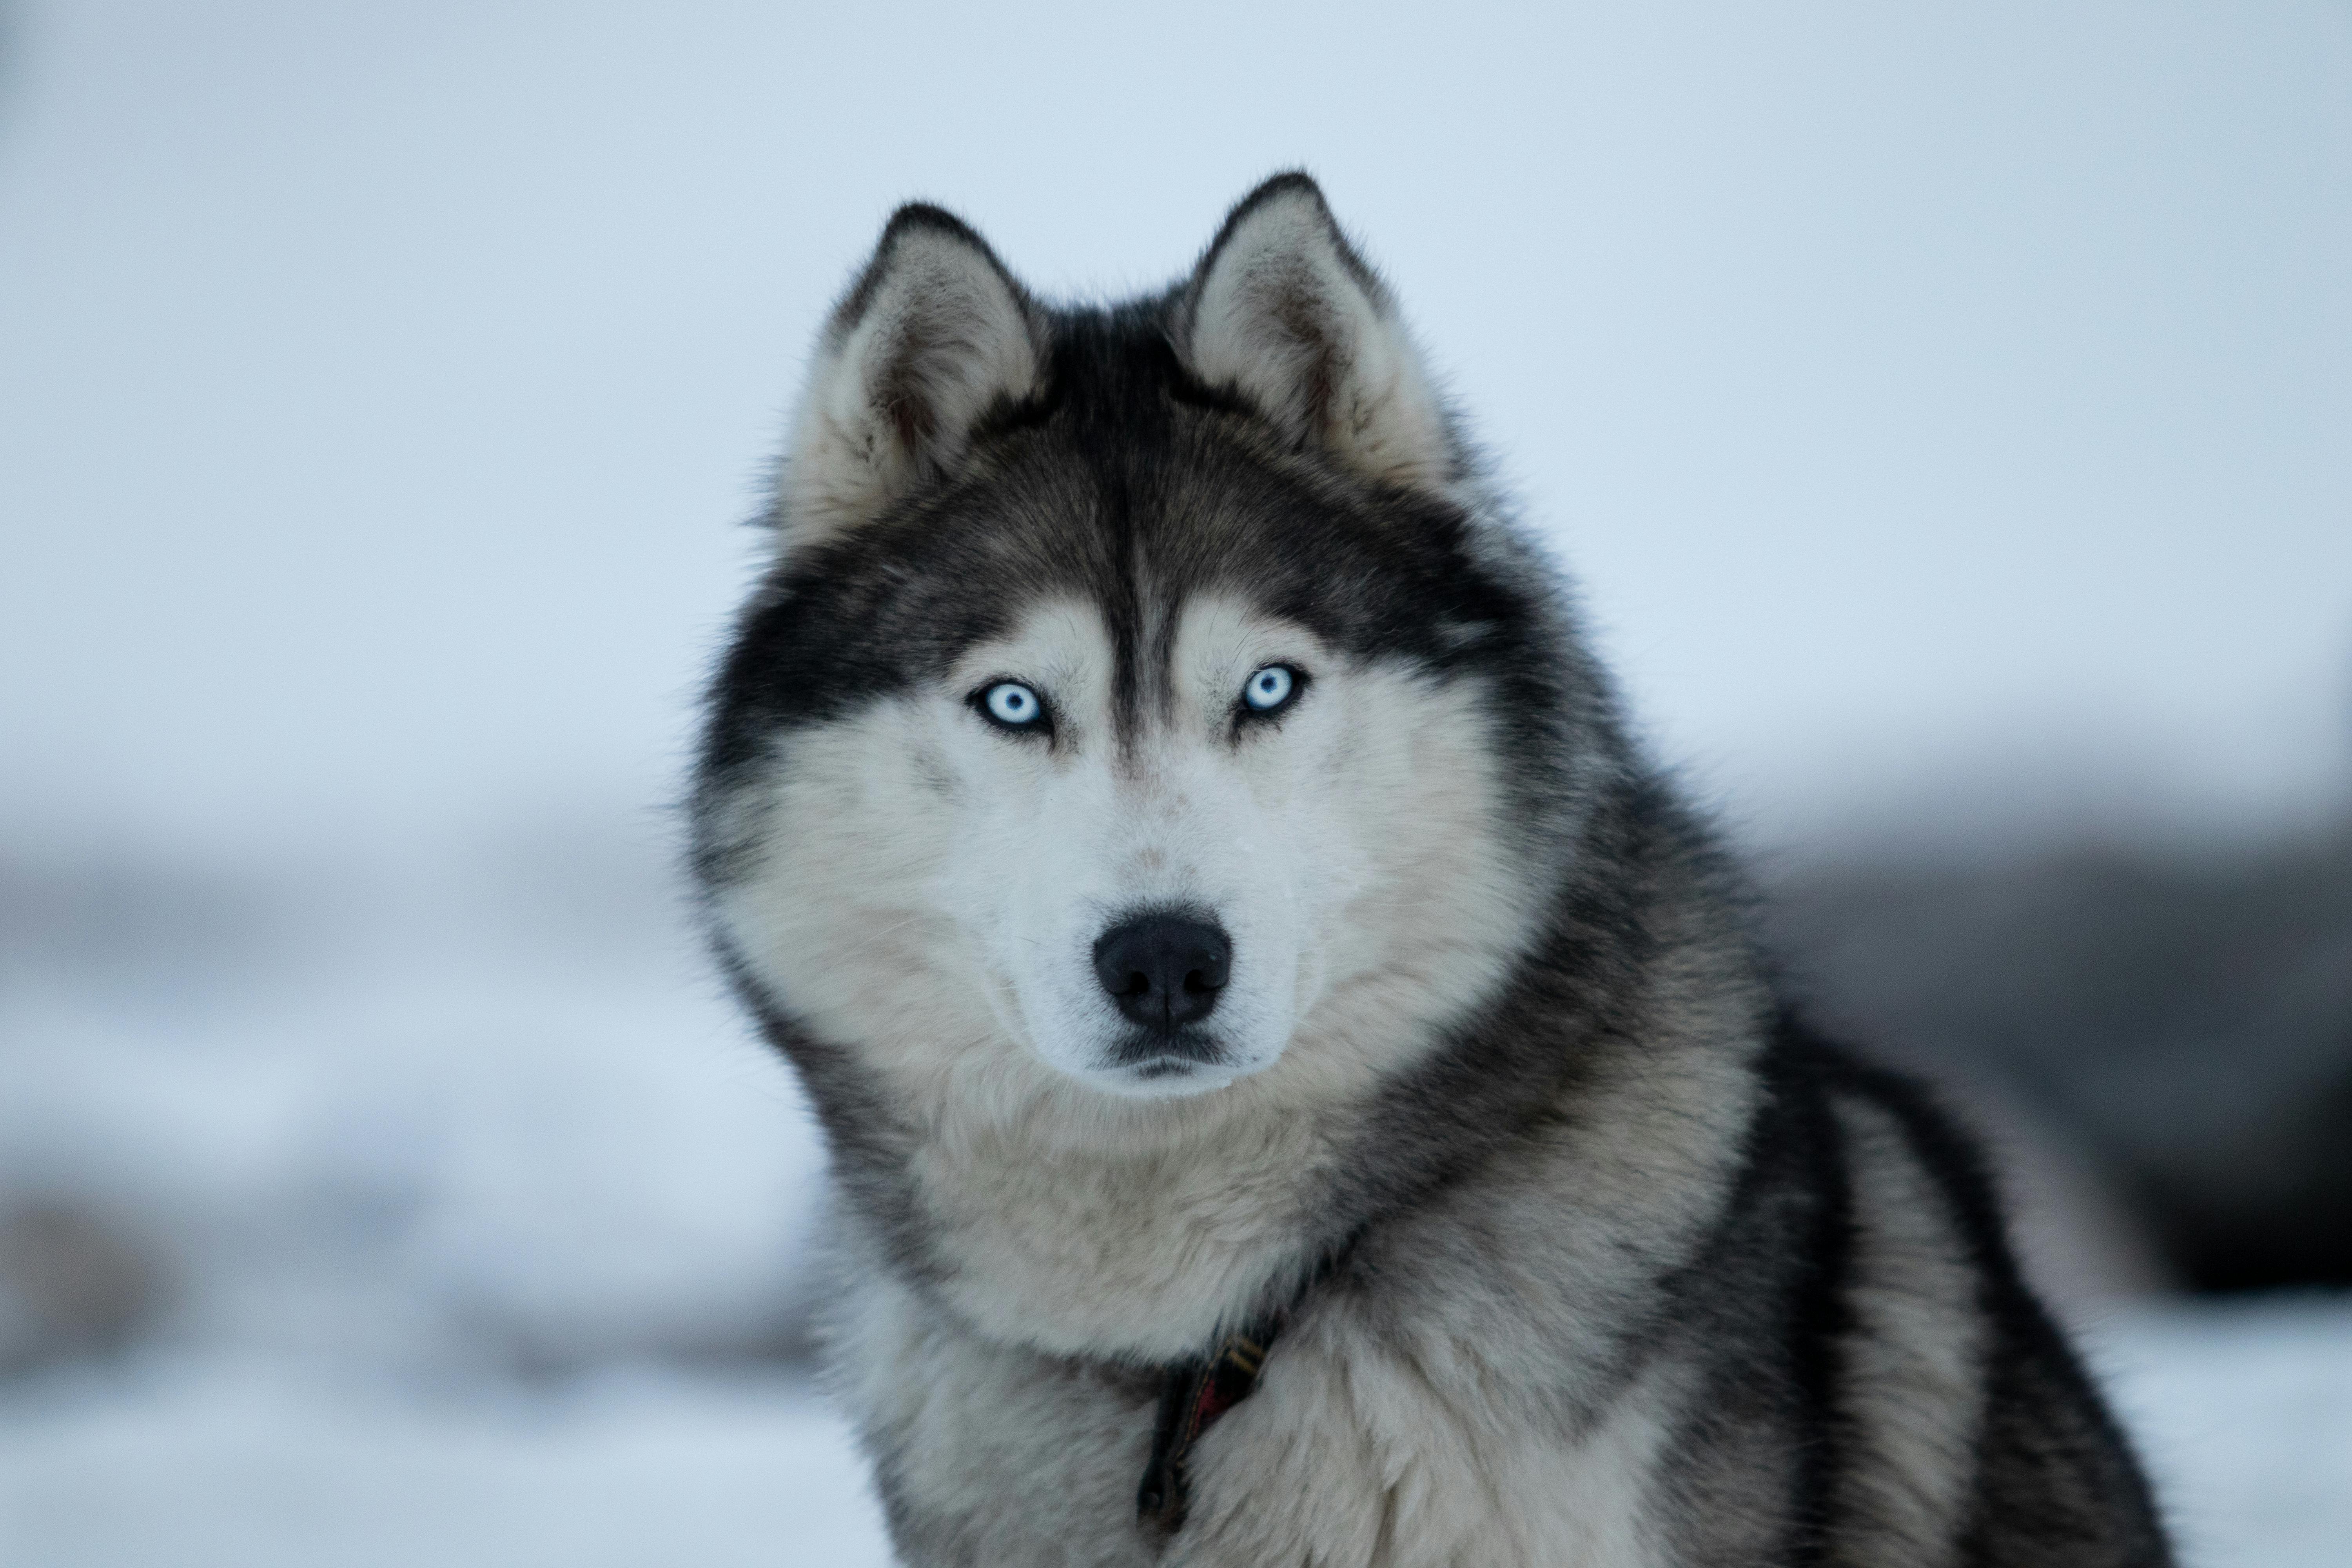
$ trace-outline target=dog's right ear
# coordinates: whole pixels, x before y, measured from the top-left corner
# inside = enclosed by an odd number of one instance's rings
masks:
[[[773,516],[784,550],[799,549],[871,518],[898,496],[950,470],[964,454],[973,429],[994,410],[1031,396],[1042,385],[1044,333],[1037,309],[982,238],[955,216],[935,206],[910,204],[890,218],[870,263],[834,313],[818,347],[787,447]]]

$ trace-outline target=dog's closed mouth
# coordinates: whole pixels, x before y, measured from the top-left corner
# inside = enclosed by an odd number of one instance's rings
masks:
[[[1201,1068],[1202,1063],[1171,1057],[1159,1057],[1132,1066],[1129,1069],[1137,1078],[1148,1080],[1190,1076]]]

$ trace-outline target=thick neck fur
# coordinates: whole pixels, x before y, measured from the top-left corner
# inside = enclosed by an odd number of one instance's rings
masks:
[[[1657,784],[1621,771],[1584,816],[1579,853],[1528,951],[1496,996],[1367,1094],[1321,1100],[1309,1069],[1325,1019],[1310,1016],[1286,1066],[1202,1099],[1161,1102],[1115,1101],[1074,1084],[1009,1102],[950,1078],[912,1097],[762,1008],[770,1035],[801,1067],[829,1131],[858,1254],[878,1256],[982,1335],[1049,1353],[1131,1363],[1181,1361],[1291,1296],[1337,1250],[1479,1175],[1520,1136],[1556,1138],[1563,1121],[1602,1129],[1689,1115],[1695,1104],[1735,1125],[1750,1111],[1745,1068],[1767,1002],[1744,945],[1701,912],[1717,903],[1697,894],[1727,875],[1705,838]],[[1724,1172],[1614,1172],[1597,1131],[1594,1180],[1651,1184],[1640,1198],[1683,1232],[1705,1223]],[[1647,873],[1633,885],[1579,878],[1575,867],[1633,861]]]

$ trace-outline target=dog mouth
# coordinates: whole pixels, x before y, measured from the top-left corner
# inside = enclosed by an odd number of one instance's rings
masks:
[[[1198,1061],[1162,1056],[1126,1065],[1125,1070],[1136,1079],[1148,1082],[1188,1078],[1203,1069],[1203,1064]]]
[[[1224,1070],[1231,1066],[1223,1041],[1203,1029],[1180,1028],[1172,1031],[1161,1029],[1135,1030],[1114,1040],[1108,1054],[1110,1067],[1139,1078],[1150,1079],[1186,1076],[1198,1072]]]
[[[1108,1077],[1105,1086],[1150,1098],[1183,1097],[1221,1088],[1235,1077],[1235,1065],[1222,1041],[1208,1035],[1181,1030],[1173,1038],[1162,1032],[1139,1032],[1115,1041],[1100,1068]]]

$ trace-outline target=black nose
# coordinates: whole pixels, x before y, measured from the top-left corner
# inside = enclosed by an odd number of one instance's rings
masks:
[[[1231,942],[1217,926],[1182,914],[1145,914],[1107,931],[1094,947],[1094,964],[1101,984],[1129,1019],[1164,1034],[1207,1016],[1230,976]]]

